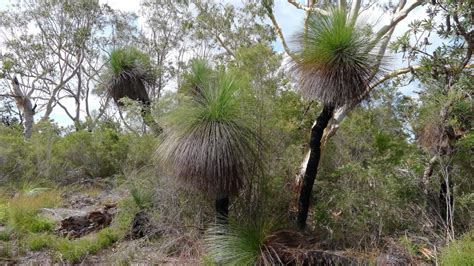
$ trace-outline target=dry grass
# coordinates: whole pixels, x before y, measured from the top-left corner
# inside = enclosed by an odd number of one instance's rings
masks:
[[[37,215],[40,208],[51,208],[56,207],[61,203],[60,190],[50,189],[45,191],[34,193],[21,193],[14,196],[8,203],[7,220],[7,224],[13,228],[21,232],[39,232],[52,230],[54,224],[50,221]]]

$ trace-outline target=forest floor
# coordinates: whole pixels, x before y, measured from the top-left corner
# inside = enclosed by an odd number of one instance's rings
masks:
[[[87,265],[93,264],[120,265],[148,265],[152,264],[167,265],[192,265],[201,264],[199,259],[188,258],[184,259],[164,256],[160,250],[161,242],[151,239],[144,238],[140,239],[128,239],[116,242],[109,247],[103,249],[94,254],[87,254],[75,263]],[[61,193],[61,204],[54,208],[44,208],[40,211],[40,215],[52,220],[57,224],[64,218],[75,216],[82,216],[95,210],[99,210],[106,205],[116,205],[130,194],[127,189],[120,188],[111,188],[107,186],[86,185],[81,187],[81,189],[68,189]],[[32,251],[24,246],[26,245],[21,240],[12,240],[8,242],[0,242],[0,265],[40,265],[69,264],[70,262],[64,259],[53,250],[45,249],[38,251]],[[0,233],[5,232],[8,227],[0,225]]]

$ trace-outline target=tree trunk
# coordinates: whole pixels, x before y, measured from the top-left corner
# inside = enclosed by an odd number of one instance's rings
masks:
[[[420,186],[426,198],[427,198],[429,193],[428,186],[430,179],[433,173],[434,167],[434,166],[436,163],[438,158],[437,156],[433,156],[429,161],[426,166],[421,179],[420,182]]]
[[[441,177],[440,183],[439,198],[440,214],[444,224],[448,230],[448,232],[452,232],[453,230],[452,226],[453,222],[453,209],[454,205],[453,186],[454,188],[453,182],[450,178],[451,166],[447,166],[444,173]]]
[[[228,222],[229,206],[229,197],[223,197],[225,198],[216,199],[215,202],[216,217],[217,223],[221,224],[225,224]]]
[[[321,152],[321,140],[325,129],[334,112],[334,107],[329,105],[325,105],[315,124],[312,129],[311,135],[310,146],[311,151],[304,176],[303,181],[299,194],[298,207],[297,224],[300,230],[305,229],[309,209],[309,205],[313,186],[316,178]]]
[[[24,131],[24,137],[27,139],[31,137],[32,133],[32,129],[34,122],[35,107],[33,105],[28,95],[24,93],[20,88],[18,79],[15,76],[13,79],[13,90],[18,108],[21,112],[24,119],[23,123]]]
[[[143,106],[141,111],[141,115],[144,122],[148,127],[150,127],[155,134],[158,135],[162,132],[162,129],[154,119],[151,113],[151,107],[150,102],[146,102],[142,104],[144,105]]]
[[[29,139],[30,138],[32,134],[32,130],[34,123],[34,115],[35,113],[32,107],[32,105],[29,99],[28,100],[25,107],[23,115],[24,117],[24,134],[25,138]]]

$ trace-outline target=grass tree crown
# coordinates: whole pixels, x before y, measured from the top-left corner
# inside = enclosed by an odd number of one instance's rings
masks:
[[[326,105],[339,106],[359,100],[363,95],[373,73],[373,67],[377,61],[377,57],[372,51],[375,42],[369,35],[365,27],[352,21],[345,10],[339,9],[333,9],[328,16],[315,12],[310,15],[305,26],[305,30],[297,36],[296,40],[298,47],[295,57],[292,61],[291,71],[296,74],[299,80],[300,90],[304,97],[312,100],[317,99],[323,101]]]
[[[153,85],[155,81],[155,77],[153,69],[151,66],[149,57],[147,55],[136,48],[132,47],[114,49],[110,55],[110,59],[104,74],[105,86],[107,93],[109,93],[117,104],[120,104],[120,99],[127,97],[133,100],[138,100],[145,104],[150,102],[146,87]]]
[[[235,78],[225,73],[214,73],[214,75],[205,75],[210,78],[206,81],[201,80],[198,94],[191,93],[180,103],[179,107],[162,120],[165,127],[164,138],[156,153],[159,159],[169,171],[170,175],[177,178],[185,185],[202,191],[211,197],[220,198],[235,195],[244,184],[246,179],[252,174],[252,170],[258,161],[257,150],[258,138],[254,131],[244,122],[238,101],[239,85]]]
[[[196,96],[200,95],[206,86],[206,83],[211,81],[212,77],[215,73],[207,61],[203,59],[192,59],[190,66],[191,67],[190,71],[184,74],[183,83],[179,89],[179,92],[185,94],[192,96]]]

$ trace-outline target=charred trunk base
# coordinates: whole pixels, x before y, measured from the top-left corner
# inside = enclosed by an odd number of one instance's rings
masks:
[[[216,221],[219,224],[226,224],[228,223],[229,205],[229,197],[223,197],[225,198],[216,199],[215,201]]]
[[[332,117],[334,111],[334,107],[329,105],[325,105],[321,113],[318,117],[315,125],[313,126],[311,134],[310,146],[311,150],[309,158],[303,180],[303,184],[301,186],[299,194],[298,206],[297,225],[300,230],[304,230],[306,226],[307,219],[312,190],[318,170],[318,166],[321,154],[321,140],[323,136],[324,130],[327,126],[329,122]]]
[[[150,235],[153,230],[152,229],[151,223],[148,214],[144,211],[142,210],[137,213],[136,214],[133,220],[131,230],[128,236],[131,239],[139,239],[144,237]]]

